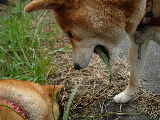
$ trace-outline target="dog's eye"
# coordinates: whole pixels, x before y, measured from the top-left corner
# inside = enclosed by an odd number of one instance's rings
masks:
[[[68,32],[67,33],[67,34],[69,38],[73,38],[74,37],[72,33],[70,31]]]

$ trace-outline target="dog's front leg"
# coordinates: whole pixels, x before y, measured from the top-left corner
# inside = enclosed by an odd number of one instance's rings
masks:
[[[122,92],[114,97],[114,101],[118,103],[125,103],[132,99],[136,91],[138,82],[136,80],[135,75],[136,69],[135,69],[137,65],[135,64],[137,64],[138,52],[138,46],[136,45],[134,40],[130,40],[131,42],[131,48],[129,50],[129,61],[130,73],[130,77],[129,79],[127,88]],[[129,2],[129,5],[131,5],[132,10],[129,16],[128,17],[128,22],[126,31],[131,35],[135,35],[134,34],[136,30],[138,25],[142,19],[145,13],[146,4],[146,0],[133,0]]]
[[[131,100],[134,96],[136,92],[138,85],[138,83],[136,79],[136,69],[138,58],[138,45],[133,41],[132,40],[131,47],[129,49],[129,63],[130,77],[128,81],[128,85],[126,89],[122,92],[114,97],[114,101],[117,103],[126,103]]]

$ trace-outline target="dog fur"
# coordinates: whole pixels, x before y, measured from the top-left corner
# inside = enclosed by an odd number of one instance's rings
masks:
[[[21,116],[12,110],[7,108],[12,108],[10,104],[8,104],[8,101],[12,102],[19,106],[21,106],[26,113],[28,118],[25,119],[28,120],[58,120],[59,116],[59,106],[56,99],[57,94],[63,86],[57,85],[41,85],[34,83],[26,81],[14,80],[0,80],[0,120],[25,120]]]
[[[25,11],[30,12],[37,10],[44,9],[50,9],[54,12],[57,22],[65,33],[69,35],[73,50],[73,58],[74,64],[80,68],[84,68],[88,65],[94,51],[94,49],[98,44],[104,47],[108,50],[111,55],[112,53],[112,49],[117,45],[123,40],[130,40],[132,44],[129,50],[130,75],[130,79],[129,79],[127,88],[122,92],[114,97],[114,100],[118,103],[125,103],[132,99],[136,91],[137,86],[137,82],[135,78],[135,68],[137,60],[137,56],[138,47],[134,40],[134,35],[138,26],[145,14],[146,4],[146,0],[34,0],[25,6]],[[159,6],[156,5],[159,0],[154,0],[155,2],[154,7],[154,11],[156,15],[159,15]]]

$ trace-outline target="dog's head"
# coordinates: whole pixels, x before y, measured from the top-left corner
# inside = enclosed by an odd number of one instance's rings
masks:
[[[47,94],[48,99],[49,97],[48,101],[45,102],[47,102],[51,105],[48,106],[52,108],[49,108],[50,112],[49,110],[48,115],[46,115],[48,118],[48,120],[58,120],[60,115],[59,105],[57,101],[57,96],[60,91],[63,87],[62,85],[43,85],[45,86],[41,86],[44,91],[45,94]]]
[[[9,118],[5,120],[16,120],[17,116],[19,115],[23,118],[27,119],[28,120],[58,120],[60,114],[59,110],[59,106],[57,102],[57,94],[61,89],[64,86],[58,85],[41,85],[34,83],[25,81],[15,80],[0,80],[0,90],[1,88],[0,95],[0,105],[7,106],[13,110],[9,110],[4,107],[0,106],[0,119],[3,118]],[[14,111],[19,114],[13,114],[13,111]]]
[[[29,4],[25,6],[25,11],[29,12],[42,9],[51,9],[55,11],[56,18],[58,22],[63,30],[68,36],[70,39],[71,44],[73,48],[73,55],[72,53],[73,58],[74,66],[77,70],[87,67],[89,63],[95,48],[99,45],[104,47],[107,51],[107,46],[105,46],[106,44],[102,42],[99,38],[96,38],[96,31],[94,33],[94,30],[96,30],[96,27],[93,29],[92,30],[92,26],[96,26],[99,25],[99,23],[96,23],[97,21],[94,22],[94,20],[95,19],[96,20],[96,17],[92,16],[89,16],[92,17],[94,17],[89,19],[93,19],[92,21],[87,20],[88,18],[89,17],[88,14],[87,8],[84,2],[88,2],[87,0],[34,0],[29,3]],[[90,5],[93,5],[97,3],[94,3],[94,2]],[[102,27],[103,27],[102,23],[101,26]],[[89,2],[92,2],[91,0]],[[93,12],[95,11],[90,11]],[[89,29],[91,30],[86,30]]]

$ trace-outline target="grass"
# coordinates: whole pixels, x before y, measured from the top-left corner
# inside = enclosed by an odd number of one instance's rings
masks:
[[[46,15],[50,14],[45,11],[36,13],[37,14],[28,14],[23,11],[23,8],[25,3],[20,1],[15,5],[17,6],[12,7],[7,10],[6,15],[1,16],[0,25],[0,79],[6,79],[10,78],[14,79],[29,80],[40,83],[44,83],[47,78],[50,71],[52,71],[54,64],[52,63],[53,55],[51,55],[53,50],[54,49],[45,45],[46,43],[50,43],[48,44],[53,47],[56,36],[60,33],[59,28],[54,24],[50,24],[50,32],[44,32],[44,28],[49,24],[47,20],[43,20],[48,16]]]

